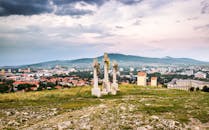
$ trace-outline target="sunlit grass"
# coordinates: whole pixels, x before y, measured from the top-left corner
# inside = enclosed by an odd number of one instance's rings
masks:
[[[0,108],[4,109],[9,108],[20,108],[25,106],[44,107],[53,107],[70,108],[74,109],[79,108],[80,108],[83,106],[90,106],[90,105],[99,103],[99,100],[94,98],[92,98],[90,91],[90,87],[76,87],[74,88],[58,90],[48,90],[44,91],[28,92],[24,92],[26,93],[21,92],[5,94],[1,94],[0,97]],[[71,104],[67,106],[72,106],[70,107],[65,107],[68,105],[66,104]],[[83,100],[81,99],[85,98],[85,100]]]
[[[157,115],[162,117],[176,120],[182,122],[187,122],[191,118],[196,118],[203,122],[209,122],[209,93],[200,92],[193,92],[178,90],[172,90],[163,88],[151,87],[142,87],[134,85],[122,85],[120,87],[120,91],[116,96],[110,95],[104,96],[101,98],[96,98],[91,96],[91,87],[76,87],[68,89],[56,90],[51,90],[32,92],[18,93],[0,94],[0,109],[14,109],[12,108],[21,109],[24,107],[34,108],[33,109],[46,107],[47,108],[59,108],[63,112],[69,109],[73,110],[82,108],[103,103],[108,103],[105,101],[111,101],[115,106],[121,103],[125,103],[128,105],[135,105],[137,109],[131,113],[135,114],[140,113],[146,115]]]
[[[131,95],[135,97],[131,99],[127,103],[132,104],[133,104],[139,107],[138,108],[136,112],[139,112],[150,115],[160,115],[166,118],[170,118],[181,122],[185,122],[189,121],[190,118],[196,118],[200,120],[202,122],[209,122],[209,93],[202,92],[200,91],[196,92],[192,92],[181,90],[173,90],[154,87],[146,87],[130,86],[130,85],[126,87],[125,86],[121,87],[121,93],[123,93],[123,95]]]

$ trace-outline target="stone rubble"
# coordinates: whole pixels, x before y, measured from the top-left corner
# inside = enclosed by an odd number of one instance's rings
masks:
[[[209,128],[209,124],[202,124],[199,120],[195,119],[191,119],[191,122],[188,124],[182,124],[177,121],[169,119],[165,119],[158,115],[144,115],[139,111],[138,113],[134,113],[134,111],[137,111],[137,107],[133,104],[130,104],[125,101],[114,105],[113,99],[102,104],[81,109],[72,111],[66,112],[62,114],[58,114],[60,110],[56,108],[52,108],[40,111],[33,111],[29,109],[20,110],[16,110],[12,109],[5,111],[1,110],[2,113],[3,111],[8,118],[0,119],[0,123],[2,127],[0,129],[7,128],[21,129],[30,130],[40,129],[49,130],[63,130],[67,129],[71,130],[83,130],[111,129],[115,130],[120,129],[147,130],[162,129],[173,129],[177,130],[188,129],[192,129],[196,130],[203,129],[203,130]]]

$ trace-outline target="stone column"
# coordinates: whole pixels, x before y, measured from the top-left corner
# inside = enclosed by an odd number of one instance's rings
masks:
[[[116,77],[117,73],[117,71],[114,65],[113,68],[113,83],[116,83],[117,81]]]
[[[113,64],[113,82],[111,88],[111,92],[114,96],[116,94],[119,89],[118,88],[117,77],[117,73],[118,65],[115,61]]]
[[[99,64],[97,60],[98,59],[94,59],[93,66],[93,87],[91,91],[93,96],[100,97],[101,97],[101,92],[99,87],[98,86],[98,78]]]
[[[98,68],[94,67],[93,78],[94,76],[93,81],[94,79],[94,86],[93,84],[94,88],[98,88],[98,78],[97,69]]]
[[[108,56],[106,52],[104,55],[104,76],[103,85],[103,89],[102,93],[104,94],[108,94],[111,90],[110,89],[110,84],[108,75],[109,61],[110,63]]]
[[[104,62],[104,80],[105,82],[109,82],[108,73],[108,66],[107,62]]]

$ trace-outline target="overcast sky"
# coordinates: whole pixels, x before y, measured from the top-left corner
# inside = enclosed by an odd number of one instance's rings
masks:
[[[73,59],[87,57],[95,57],[103,54],[104,52],[128,54],[151,57],[163,57],[167,56],[176,57],[186,57],[201,60],[209,61],[209,0],[0,0],[0,65],[15,65],[33,63],[44,61],[69,59]]]

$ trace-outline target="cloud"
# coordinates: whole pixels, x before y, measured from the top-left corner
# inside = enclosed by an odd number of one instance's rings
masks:
[[[204,14],[209,14],[209,2],[205,0],[201,2],[201,8],[202,6],[201,10],[201,13]]]
[[[64,15],[77,16],[81,16],[89,14],[93,14],[93,11],[92,10],[84,9],[77,9],[72,5],[63,5],[65,6],[58,7],[55,12],[56,15]]]
[[[138,26],[140,25],[142,21],[141,20],[137,20],[132,24]]]
[[[48,1],[46,0],[38,0],[34,1],[22,0],[17,0],[19,1],[13,0],[1,0],[0,3],[0,16],[16,15],[31,15],[35,14],[48,13],[52,12],[52,8],[48,5]]]
[[[32,1],[27,1],[19,0],[23,3],[26,2],[26,4],[9,0],[0,0],[0,12],[8,12],[12,4],[14,8],[18,12],[14,15],[7,13],[8,16],[0,17],[0,59],[2,64],[7,63],[9,64],[15,61],[19,63],[23,62],[39,62],[40,60],[65,59],[72,58],[91,57],[100,55],[104,52],[115,52],[127,54],[155,57],[171,56],[176,57],[191,57],[205,60],[209,60],[209,53],[204,50],[204,54],[200,49],[209,48],[208,21],[208,13],[201,14],[202,6],[201,1],[193,0],[145,0],[141,1],[133,0],[52,0],[40,1],[36,3]],[[24,12],[21,7],[28,5],[34,12]],[[24,61],[24,55],[27,55],[26,61]],[[42,11],[37,11],[37,7]]]
[[[85,3],[89,4],[93,4],[99,6],[100,6],[106,2],[104,1],[109,1],[107,0],[51,0],[57,5],[63,5],[70,4],[74,3],[81,2],[85,5]]]
[[[194,27],[194,30],[205,30],[209,31],[209,24],[205,24],[207,25],[198,26]]]
[[[129,5],[137,4],[143,1],[144,0],[120,0],[118,1],[124,4]]]
[[[118,29],[123,29],[125,27],[117,25],[114,27]]]
[[[33,1],[25,0],[17,0],[19,1],[13,0],[1,0],[0,3],[0,16],[19,15],[33,15],[47,13],[54,13],[57,15],[62,15],[79,16],[93,13],[93,10],[88,9],[76,8],[75,5],[78,4],[84,8],[89,5],[100,6],[103,4],[104,4],[105,0],[37,0]]]

